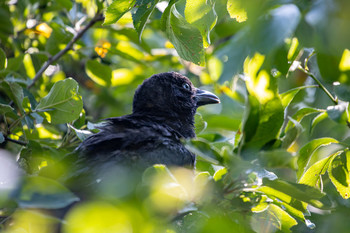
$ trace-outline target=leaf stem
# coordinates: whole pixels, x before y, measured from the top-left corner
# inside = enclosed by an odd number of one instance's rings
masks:
[[[74,43],[81,38],[84,33],[97,22],[103,20],[104,18],[102,14],[98,12],[85,27],[78,32],[66,46],[63,50],[59,51],[58,53],[51,57],[47,60],[36,74],[32,81],[27,87],[29,89],[34,86],[35,83],[52,63],[56,61],[62,56],[70,50],[71,50]]]
[[[313,79],[318,85],[326,94],[332,101],[335,105],[338,105],[338,99],[335,98],[316,77],[315,75],[304,68],[300,66],[297,68],[302,71]]]

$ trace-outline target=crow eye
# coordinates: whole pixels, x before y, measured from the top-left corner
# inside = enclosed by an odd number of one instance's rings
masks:
[[[183,88],[189,91],[191,90],[191,88],[189,84],[188,83],[184,83],[182,86]]]

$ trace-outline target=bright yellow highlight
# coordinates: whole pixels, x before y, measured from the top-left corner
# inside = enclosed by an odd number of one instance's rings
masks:
[[[131,24],[133,22],[132,17],[132,15],[130,11],[126,13],[116,22],[120,25],[124,25],[123,26],[127,24]]]
[[[183,208],[187,203],[199,201],[201,197],[207,188],[207,184],[209,175],[208,173],[200,173],[195,175],[193,171],[188,169],[182,168],[178,168],[167,173],[162,172],[155,176],[152,185],[152,191],[148,201],[155,208],[159,211],[164,212],[170,212],[177,211]]]
[[[32,79],[33,78],[35,77],[36,71],[35,71],[31,57],[31,55],[29,54],[25,54],[24,57],[23,62],[26,72],[27,76]]]
[[[144,58],[144,54],[130,44],[129,42],[125,41],[120,41],[117,45],[116,49],[138,60],[142,60]]]
[[[173,49],[174,47],[174,46],[171,42],[167,40],[164,45],[166,47],[164,48]]]
[[[112,71],[112,78],[111,82],[112,86],[125,85],[131,83],[134,79],[134,75],[130,70],[123,68],[121,69],[117,69]]]
[[[106,55],[111,46],[111,44],[107,41],[105,41],[101,44],[103,45],[99,45],[95,47],[95,52],[102,58],[104,58]]]
[[[227,3],[227,10],[229,13],[230,17],[236,19],[236,21],[240,23],[246,21],[248,17],[247,18],[247,13],[241,6],[240,2],[236,0],[228,0]]]
[[[113,233],[132,233],[133,229],[128,214],[124,211],[113,205],[105,202],[92,202],[88,203],[85,203],[78,205],[69,212],[66,217],[67,224],[64,224],[63,231],[65,233],[90,233],[94,232]]]
[[[38,211],[34,210],[29,210],[19,209],[13,214],[12,218],[12,222],[5,231],[6,232],[17,233],[30,233],[34,232],[47,233],[51,233],[52,231],[55,227],[55,224],[59,221],[51,217],[47,217],[50,216],[46,213],[42,213]]]
[[[291,41],[291,43],[290,48],[288,52],[287,59],[290,61],[293,57],[295,55],[295,51],[296,52],[299,45],[299,42],[297,38],[295,36]]]
[[[40,138],[45,139],[43,138],[54,139],[61,139],[61,136],[53,133],[46,129],[43,125],[39,124],[36,125],[36,130],[38,131],[39,137]]]
[[[244,65],[244,72],[247,78],[246,82],[248,90],[252,95],[256,96],[260,103],[264,104],[265,103],[273,98],[274,98],[274,92],[269,89],[270,85],[270,76],[268,72],[264,70],[259,71],[264,61],[265,57],[266,56],[256,53],[253,58],[250,59],[249,57],[245,60]]]
[[[342,71],[346,71],[350,70],[350,51],[349,49],[345,49],[342,56],[339,66],[339,70]]]
[[[49,38],[52,32],[52,28],[45,23],[40,23],[42,24],[37,25],[35,29],[37,30],[35,32],[39,34],[45,36],[43,37]]]

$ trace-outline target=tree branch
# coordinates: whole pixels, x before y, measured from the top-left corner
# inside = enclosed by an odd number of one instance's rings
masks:
[[[7,141],[11,142],[24,146],[28,145],[26,144],[28,143],[23,141],[12,139],[6,136],[4,136],[6,142]]]
[[[78,32],[66,46],[63,50],[59,51],[58,53],[51,57],[47,60],[36,74],[32,81],[27,87],[29,89],[34,86],[35,82],[38,80],[48,67],[50,65],[54,62],[56,61],[62,56],[70,50],[71,50],[74,43],[81,38],[84,33],[97,22],[103,20],[104,17],[103,16],[101,13],[97,13],[85,27]]]

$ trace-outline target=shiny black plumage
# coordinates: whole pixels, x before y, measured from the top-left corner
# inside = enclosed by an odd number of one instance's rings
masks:
[[[219,100],[214,94],[195,88],[188,78],[174,72],[155,74],[145,81],[135,92],[133,104],[133,113],[129,115],[107,119],[100,132],[91,136],[81,143],[77,149],[79,153],[80,161],[86,161],[90,164],[100,164],[106,162],[118,164],[122,164],[147,166],[158,163],[169,165],[173,165],[182,166],[187,165],[194,166],[195,156],[185,148],[181,142],[181,138],[190,138],[195,137],[194,126],[194,116],[197,108],[202,105],[219,102]]]

